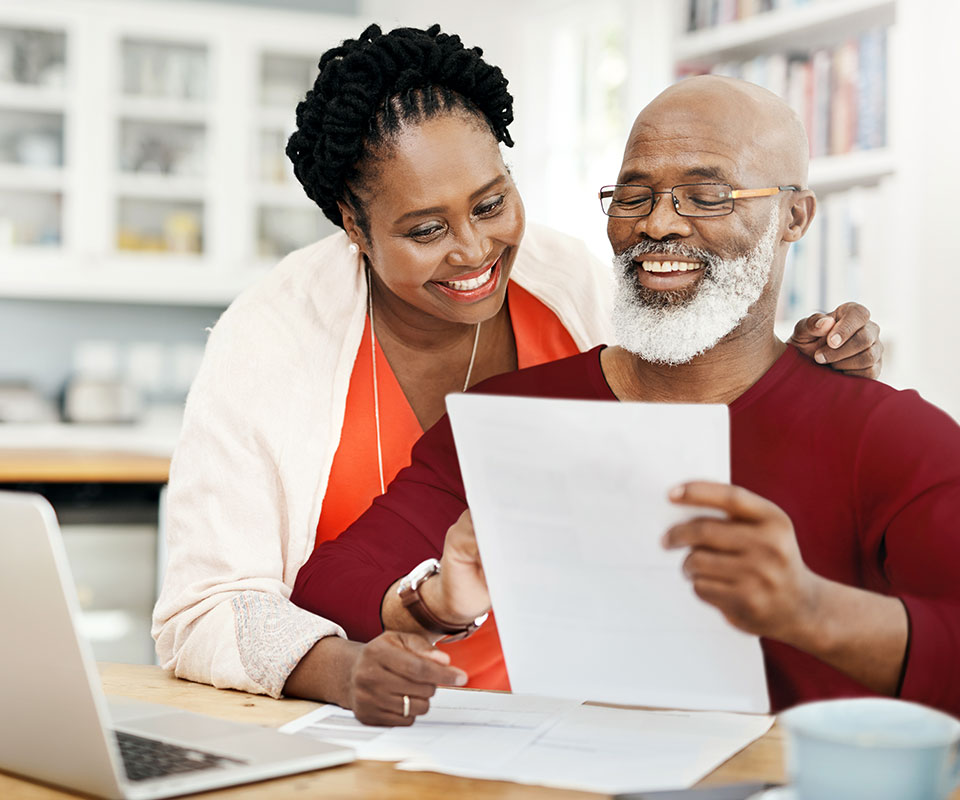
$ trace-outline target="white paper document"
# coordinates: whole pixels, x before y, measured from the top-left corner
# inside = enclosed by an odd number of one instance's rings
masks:
[[[284,726],[280,731],[304,734],[328,742],[348,744],[356,749],[359,759],[398,760],[397,768],[609,793],[687,788],[767,731],[774,720],[767,716],[705,712],[672,712],[581,706],[576,701],[467,690],[439,689],[428,712],[408,728],[367,727],[357,722],[352,712],[327,705]]]
[[[697,598],[681,570],[686,551],[665,551],[660,542],[665,531],[678,521],[709,512],[676,506],[666,499],[670,487],[696,479],[729,482],[729,413],[726,406],[623,403],[466,394],[447,396],[447,407],[511,685],[515,692],[577,698],[628,705],[764,713],[769,707],[759,639],[734,629],[717,610]]]
[[[396,761],[411,758],[426,759],[451,765],[498,764],[522,750],[561,715],[580,706],[576,700],[513,695],[501,692],[468,691],[440,688],[432,699],[429,712],[418,718],[413,726],[390,728],[364,725],[356,720],[352,712],[333,705],[326,705],[280,728],[285,733],[301,732],[327,742],[349,742],[361,759]]]

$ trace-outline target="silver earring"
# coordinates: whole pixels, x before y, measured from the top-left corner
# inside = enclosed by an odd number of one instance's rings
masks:
[[[359,246],[355,243],[351,242],[348,248],[349,252],[354,256],[359,253]]]

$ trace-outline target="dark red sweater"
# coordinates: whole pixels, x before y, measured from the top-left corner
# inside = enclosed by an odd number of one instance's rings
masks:
[[[790,347],[755,385],[731,405],[732,481],[775,502],[791,516],[805,563],[815,572],[834,581],[901,598],[910,618],[910,640],[900,695],[960,715],[960,426],[913,391],[897,391],[882,383],[844,376],[815,365]],[[374,505],[337,539],[320,545],[298,575],[291,599],[300,606],[342,624],[351,638],[367,641],[381,632],[380,607],[385,590],[423,559],[440,556],[446,530],[465,508],[464,492],[448,419],[444,416],[414,447],[412,460]],[[771,706],[775,710],[813,699],[866,695],[871,691],[816,658],[777,641],[763,639]],[[493,378],[472,390],[487,393],[606,400],[616,400],[602,375],[598,348],[574,357]]]

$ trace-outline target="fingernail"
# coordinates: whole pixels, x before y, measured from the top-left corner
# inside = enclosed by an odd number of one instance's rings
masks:
[[[457,675],[454,683],[458,686],[462,686],[466,684],[468,680],[468,676],[464,673],[461,672]]]
[[[815,361],[820,364],[825,364],[826,360],[825,355],[821,352],[817,352],[814,356]]]
[[[670,542],[669,541],[669,534],[664,534],[661,539],[661,546],[666,549],[669,549]]]
[[[822,317],[815,323],[815,327],[821,329],[827,327],[830,321],[829,317]]]
[[[677,500],[682,498],[684,494],[684,485],[677,485],[668,490],[668,497],[672,500]]]
[[[830,336],[828,340],[829,344],[833,347],[839,347],[842,343],[842,339],[839,334],[835,334]]]

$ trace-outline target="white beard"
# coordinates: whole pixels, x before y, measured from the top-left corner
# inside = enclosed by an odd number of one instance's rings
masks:
[[[624,348],[648,362],[675,365],[686,363],[711,348],[737,327],[763,293],[772,267],[779,226],[779,207],[774,205],[767,227],[753,250],[734,259],[722,259],[707,251],[673,242],[642,242],[614,257],[616,285],[612,320],[617,341]],[[635,258],[654,253],[704,261],[706,272],[692,297],[678,302],[652,302],[644,297],[637,282]]]

